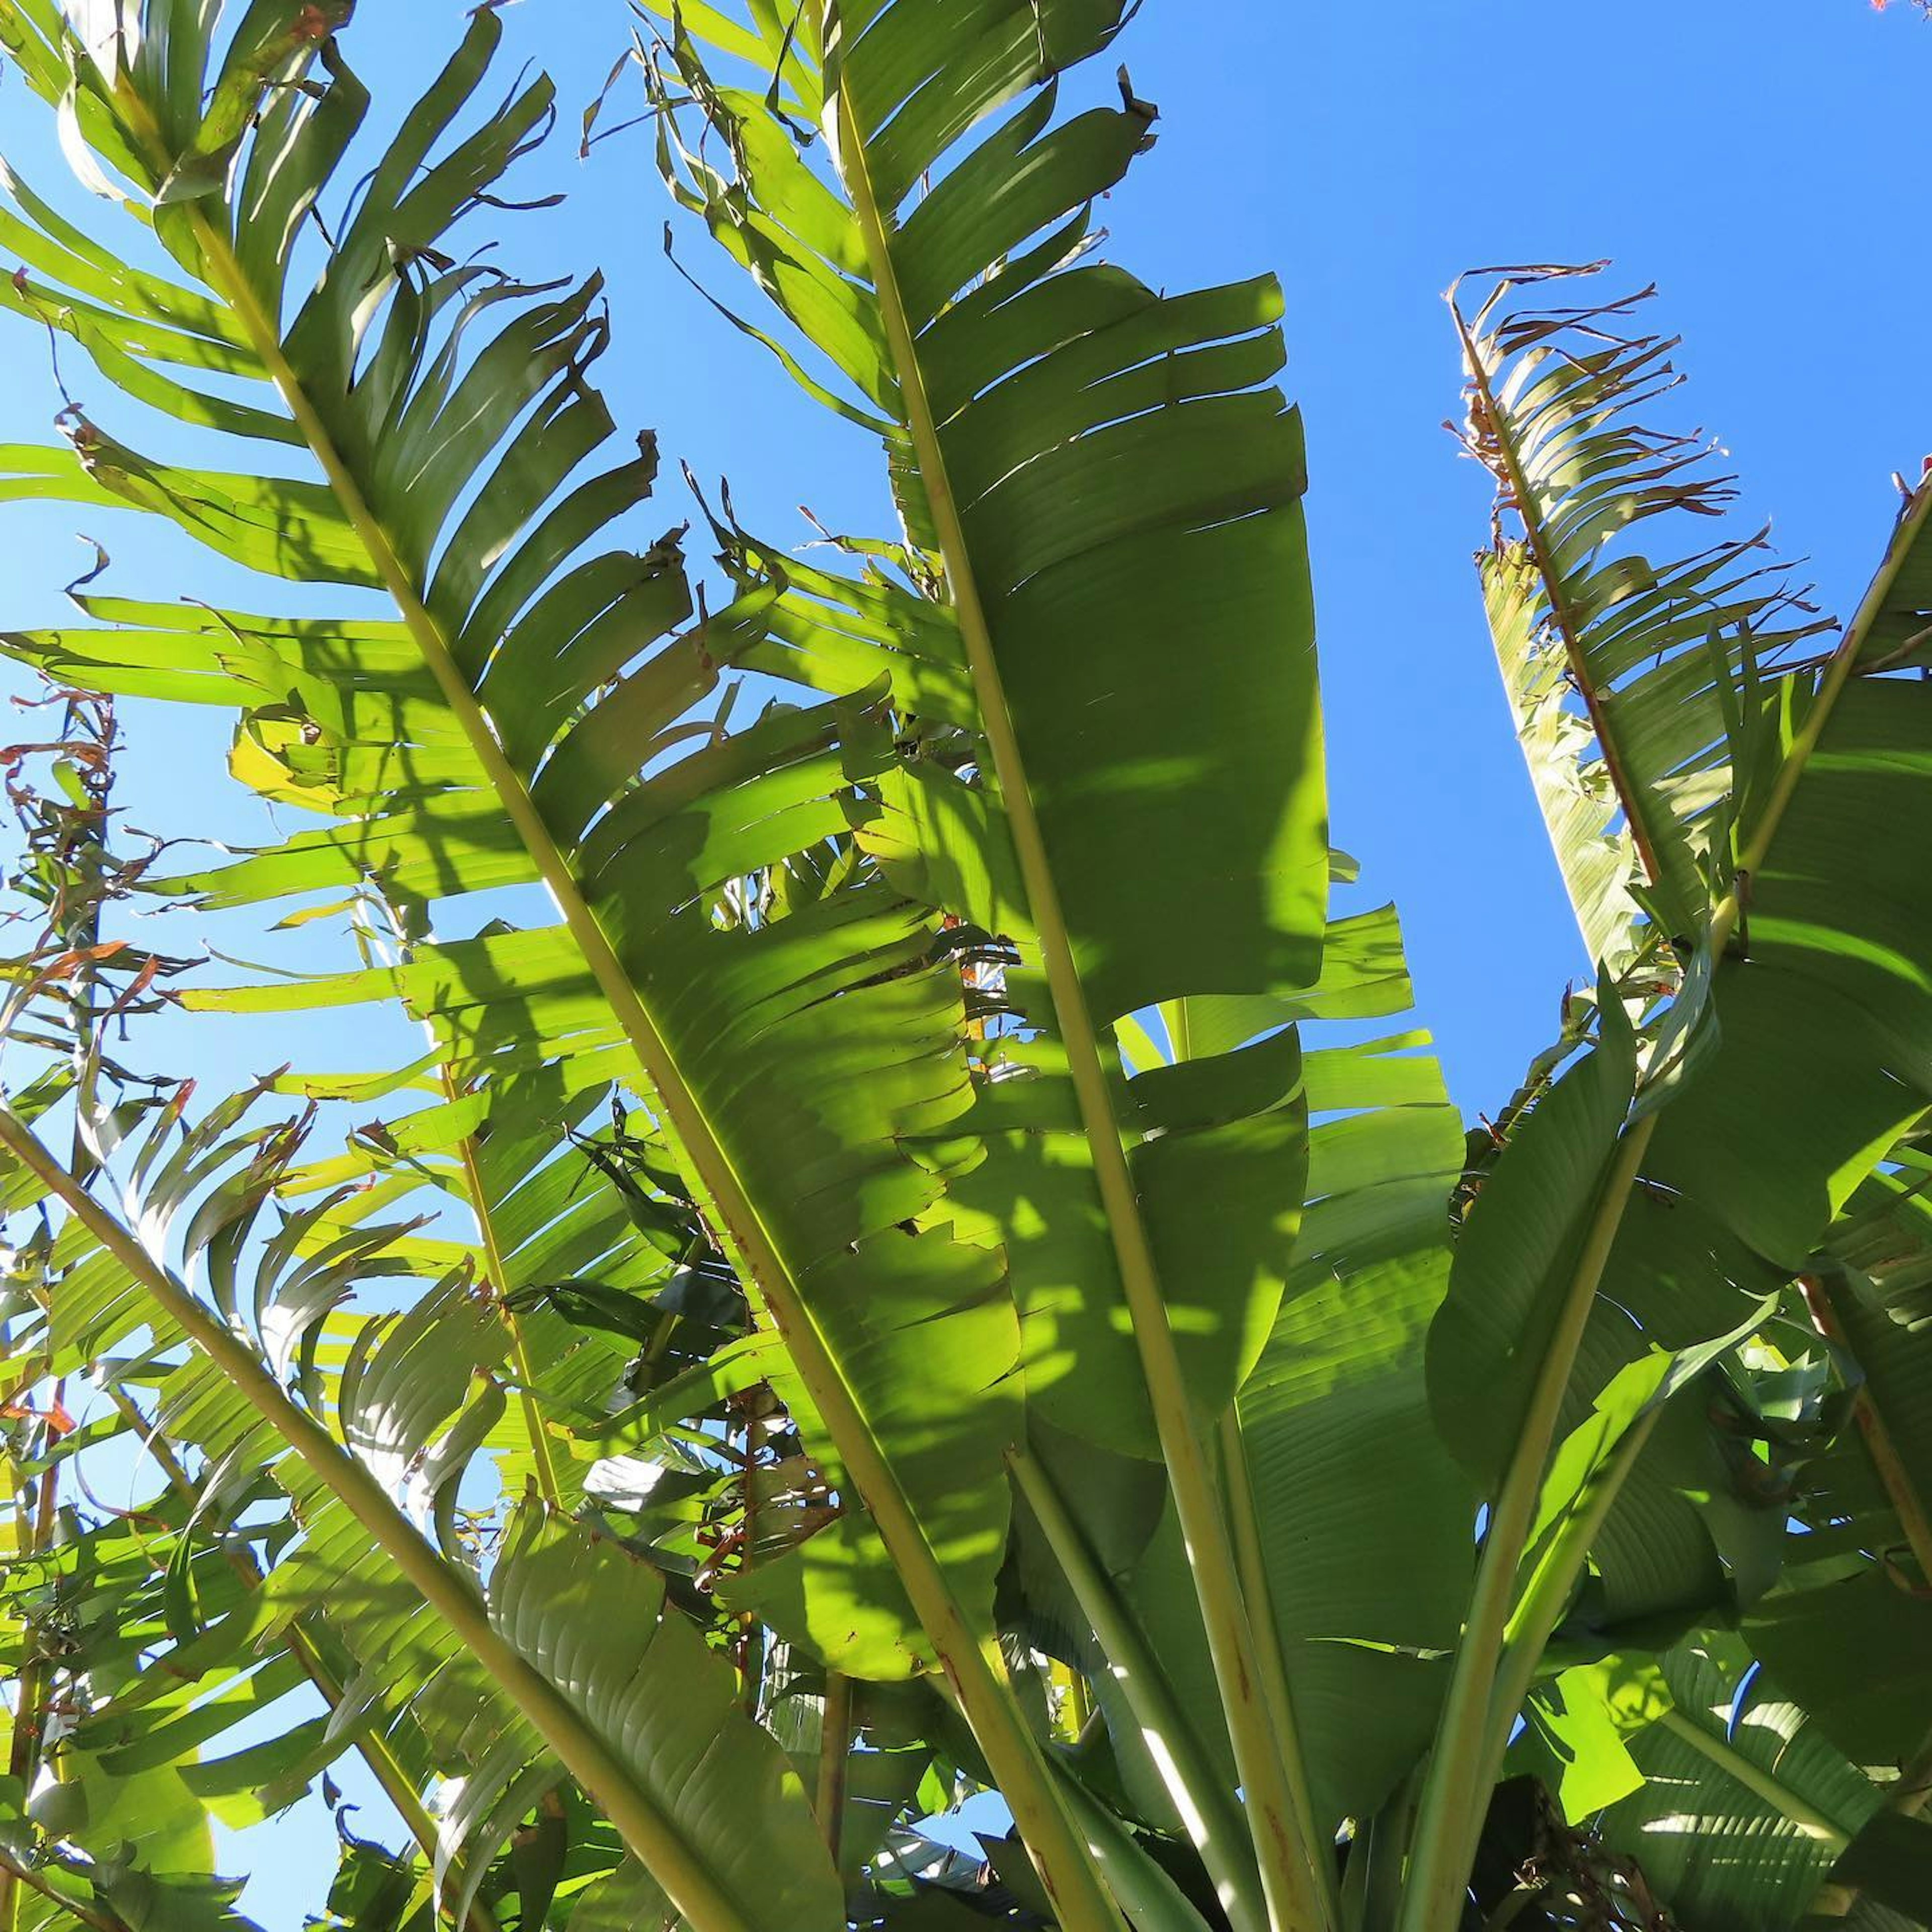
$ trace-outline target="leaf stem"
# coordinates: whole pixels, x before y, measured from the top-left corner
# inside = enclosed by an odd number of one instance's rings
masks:
[[[1298,1818],[1308,1844],[1318,1851],[1321,1846],[1288,1672],[1273,1606],[1262,1538],[1260,1520],[1237,1401],[1222,1414],[1219,1426],[1223,1482],[1243,1594],[1255,1633],[1264,1702],[1279,1740]],[[1334,1859],[1316,1858],[1315,1871],[1331,1927],[1341,1924],[1341,1900]]]
[[[1653,1113],[1625,1130],[1598,1196],[1568,1291],[1533,1385],[1520,1436],[1490,1514],[1467,1621],[1456,1652],[1449,1688],[1421,1795],[1410,1874],[1403,1900],[1401,1932],[1436,1932],[1455,1922],[1454,1900],[1469,1867],[1487,1791],[1478,1783],[1489,1736],[1490,1714],[1520,1568],[1578,1348],[1657,1118]]]
[[[1162,1866],[1137,1846],[1130,1832],[1084,1788],[1063,1760],[1056,1762],[1055,1770],[1066,1798],[1110,1883],[1113,1886],[1138,1932],[1208,1932],[1207,1923]]]
[[[1028,1450],[1017,1448],[1007,1458],[1019,1493],[1030,1510],[1106,1660],[1107,1671],[1125,1700],[1189,1838],[1199,1853],[1234,1932],[1255,1932],[1266,1923],[1266,1904],[1244,1826],[1159,1664],[1135,1616],[1099,1564],[1048,1472]]]
[[[1596,1538],[1661,1415],[1660,1406],[1640,1414],[1626,1431],[1609,1462],[1592,1481],[1585,1506],[1572,1511],[1539,1558],[1509,1620],[1488,1708],[1488,1743],[1475,1788],[1487,1793],[1499,1777],[1514,1719],[1526,1700],[1546,1646],[1566,1610]]]
[[[841,1853],[849,1755],[851,1747],[854,1698],[852,1679],[844,1673],[828,1668],[826,1676],[815,1809],[823,1836],[835,1869],[838,1868]]]
[[[1176,1349],[1164,1296],[1113,1106],[1096,1028],[1078,971],[948,473],[908,314],[898,291],[885,217],[874,194],[857,122],[842,83],[827,107],[837,131],[836,159],[860,227],[901,391],[914,458],[924,484],[994,770],[1005,808],[1119,1272],[1208,1638],[1273,1923],[1280,1932],[1308,1932],[1330,1924],[1316,1875],[1318,1853],[1296,1811],[1282,1752],[1259,1694],[1260,1667],[1223,1513]]]

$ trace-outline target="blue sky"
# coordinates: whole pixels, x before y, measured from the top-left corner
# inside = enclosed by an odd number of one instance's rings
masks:
[[[1932,360],[1915,352],[1932,289],[1910,178],[1932,64],[1932,29],[1902,0],[1882,14],[1855,0],[1628,0],[1618,7],[1500,0],[1415,0],[1403,8],[1286,6],[1280,0],[1149,0],[1123,46],[1138,92],[1161,106],[1160,142],[1105,211],[1115,256],[1168,288],[1275,270],[1286,287],[1290,384],[1309,422],[1311,525],[1330,738],[1335,838],[1364,862],[1363,904],[1394,897],[1404,912],[1421,1009],[1465,1111],[1495,1108],[1555,1028],[1558,996],[1583,964],[1498,688],[1469,561],[1486,527],[1487,489],[1440,425],[1458,412],[1456,358],[1441,292],[1471,263],[1614,257],[1618,286],[1660,285],[1654,322],[1685,337],[1676,428],[1703,424],[1730,448],[1744,482],[1743,519],[1771,521],[1784,554],[1807,557],[1827,608],[1849,611],[1879,556],[1896,502],[1891,472],[1914,476],[1932,443]],[[625,39],[624,0],[524,0],[505,14],[512,46],[556,74],[566,124],[529,182],[568,191],[563,209],[510,222],[502,258],[530,276],[602,266],[610,280],[616,340],[601,374],[626,426],[656,428],[668,459],[730,480],[743,520],[782,537],[802,502],[837,528],[885,526],[872,446],[804,399],[761,352],[719,323],[663,259],[665,202],[641,133],[608,141],[580,168],[568,131]],[[9,513],[0,541],[0,624],[48,620],[85,556],[70,533],[83,525],[108,542],[128,592],[218,594],[134,525],[58,510]],[[172,833],[228,836],[250,824],[221,770],[222,730],[130,706],[123,796],[136,821]],[[422,82],[461,27],[468,0],[365,0],[350,44],[358,64],[396,103]],[[0,440],[45,440],[53,409],[44,344],[16,327],[0,333]],[[316,1864],[289,1832],[250,1905],[274,1928],[298,1924]],[[44,182],[56,164],[37,106],[12,82],[0,91],[0,142]],[[683,256],[720,292],[740,299],[729,267],[686,230]],[[69,387],[99,406],[106,392],[69,355]],[[346,1065],[372,1050],[362,1033],[322,1045]],[[264,1040],[235,1049],[259,1068],[284,1056]],[[686,514],[669,488],[664,523]]]

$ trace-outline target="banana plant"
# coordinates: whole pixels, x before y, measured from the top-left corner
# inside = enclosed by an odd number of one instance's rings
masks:
[[[1455,314],[1468,370],[1472,448],[1498,478],[1498,536],[1480,562],[1499,655],[1580,920],[1605,968],[1601,1041],[1538,1106],[1478,1199],[1431,1349],[1438,1412],[1450,1441],[1491,1486],[1479,1580],[1425,1786],[1406,1926],[1420,1928],[1445,1910],[1480,1824],[1459,1781],[1496,1766],[1531,1679],[1508,1660],[1519,1640],[1555,1634],[1529,1614],[1538,1594],[1574,1588],[1585,1552],[1573,1549],[1570,1571],[1519,1568],[1542,1528],[1534,1502],[1564,1408],[1604,1400],[1648,1347],[1683,1348],[1700,1325],[1714,1332],[1754,1293],[1808,1329],[1810,1269],[1828,1259],[1837,1219],[1862,1185],[1882,1187],[1892,1150],[1924,1106],[1908,1042],[1927,1023],[1918,966],[1926,950],[1859,850],[1900,857],[1926,824],[1912,754],[1921,686],[1898,674],[1918,646],[1916,561],[1932,493],[1908,497],[1877,577],[1829,651],[1792,662],[1790,600],[1779,588],[1748,596],[1748,552],[1730,549],[1658,565],[1613,543],[1631,525],[1709,505],[1691,450],[1635,427],[1630,412],[1653,397],[1665,344],[1614,332],[1630,304],[1497,315],[1531,277],[1508,276],[1472,325]],[[1668,962],[1632,1036],[1610,974],[1633,962]],[[1595,1508],[1600,1562],[1646,1453],[1640,1441],[1609,1466],[1622,1478]],[[1737,1923],[1780,1922],[1762,1886]],[[1701,723],[1666,694],[1678,685],[1700,694]],[[1580,790],[1606,807],[1593,826],[1574,808]],[[1479,1412],[1471,1378],[1486,1360],[1492,1380]],[[1820,1842],[1842,1850],[1852,1832],[1837,1828]],[[1687,1902],[1718,1907],[1686,1880]],[[1855,1539],[1884,1530],[1866,1514]]]
[[[976,1079],[957,1013],[958,968],[934,943],[945,906],[908,902],[891,863],[740,946],[655,914],[649,850],[698,886],[805,851],[850,819],[916,824],[921,798],[883,718],[865,752],[866,686],[818,712],[782,712],[682,763],[674,784],[626,792],[640,736],[668,733],[733,653],[764,640],[767,586],[604,690],[635,655],[640,618],[662,629],[688,609],[672,546],[559,568],[648,481],[648,459],[586,484],[501,562],[598,422],[579,365],[602,340],[588,292],[527,305],[462,374],[454,334],[515,292],[434,265],[436,237],[542,116],[538,89],[412,188],[410,172],[475,77],[496,29],[490,14],[379,169],[314,292],[282,326],[289,239],[360,109],[324,17],[304,13],[230,50],[218,104],[281,88],[249,136],[217,116],[194,131],[156,91],[190,54],[178,22],[100,61],[22,10],[17,31],[29,77],[100,142],[106,166],[154,198],[156,233],[205,292],[138,290],[221,345],[220,368],[264,389],[241,415],[158,373],[146,393],[204,426],[308,447],[326,484],[280,486],[164,470],[76,418],[64,457],[21,456],[17,489],[164,507],[241,560],[292,577],[386,589],[400,623],[337,628],[338,659],[362,658],[326,698],[297,696],[295,736],[329,745],[305,796],[350,823],[172,887],[228,905],[374,873],[394,890],[476,890],[536,876],[564,912],[560,929],[443,950],[511,1046],[489,1064],[615,1048],[676,1145],[716,1238],[784,1338],[800,1394],[868,1514],[1064,1910],[1100,1923],[1113,1915],[1004,1684],[989,1615],[1018,1410],[986,1396],[1012,1380],[1019,1323],[984,1222],[902,1150],[957,1126]],[[1205,1281],[1208,1407],[1222,1407],[1265,1334],[1280,1263],[1252,1284],[1235,1232],[1257,1226],[1280,1256],[1300,1198],[1293,1073],[1236,1108],[1203,1096],[1136,1102],[1152,1138],[1130,1184],[1116,1124],[1098,1132],[1102,1033],[1080,1012],[1065,920],[1050,916],[1043,946],[1096,1189],[1062,1209],[1072,1238],[1124,1249],[1166,1449],[1186,1502],[1222,1676],[1252,1687],[1260,1674],[1207,1462],[1130,1189],[1172,1201],[1173,1244],[1211,1227],[1198,1181],[1214,1139],[1246,1141],[1222,1162],[1222,1261]],[[1140,340],[1226,345],[1175,397],[1174,435],[1198,452],[1221,418],[1249,422],[1254,474],[1166,507],[1179,550],[1161,579],[1173,610],[1250,551],[1269,559],[1270,576],[1225,619],[1256,668],[1280,683],[1270,713],[1306,748],[1316,743],[1298,518],[1299,442],[1278,400],[1248,387],[1280,358],[1269,291],[1258,286],[1148,313],[1106,352],[1141,361]],[[1251,741],[1282,801],[1251,812],[1220,917],[1158,991],[1268,992],[1312,976],[1328,861],[1312,749],[1286,765],[1258,716]],[[1252,1688],[1232,1707],[1275,1894],[1316,1882],[1304,1798],[1290,1790]],[[237,638],[270,656],[257,673],[285,706],[303,676],[327,683],[322,625],[285,627],[230,612],[187,624],[232,664]],[[1132,963],[1178,929],[1120,902],[1092,916],[1083,946],[1112,950],[1105,1019],[1141,999]],[[771,1131],[780,1095],[728,1071],[731,1030],[760,1042],[788,1022],[802,1048],[792,1152]],[[21,303],[109,330],[99,274],[55,243],[59,293],[24,282]],[[959,1330],[919,1408],[921,1450],[893,1438],[892,1417],[942,1321]],[[469,474],[446,434],[458,418],[475,460],[508,444],[492,490],[442,532]],[[1252,621],[1287,589],[1291,649],[1266,652]],[[1123,162],[1144,135],[1145,109],[1131,103],[1102,130]],[[539,1018],[543,992],[587,984],[592,1012]],[[179,635],[176,618],[92,600],[94,614]],[[933,795],[942,814],[986,802],[952,774]],[[904,1326],[878,1332],[880,1281],[896,1282]],[[365,644],[391,652],[393,690],[370,690]],[[180,352],[134,326],[118,338],[124,356]],[[742,967],[764,1011],[740,1006],[719,969]],[[1026,1094],[1036,1123],[1060,1106],[1046,1079]],[[1078,202],[1106,184],[1081,164],[1064,191]],[[1072,556],[1132,534],[1105,527],[1076,539]],[[280,240],[255,205],[272,182]],[[1088,1325],[1105,1329],[1108,1297],[1090,1294]],[[927,603],[947,651],[957,620]],[[288,85],[314,58],[331,82]],[[1161,640],[1148,610],[1142,655]]]
[[[1120,1087],[1117,1025],[1147,1006],[1208,994],[1266,1001],[1315,980],[1328,874],[1297,419],[1268,382],[1281,364],[1278,291],[1264,282],[1163,298],[1120,272],[1080,262],[1092,207],[1148,144],[1155,110],[1123,80],[1119,106],[1056,119],[1058,76],[1112,44],[1126,9],[1080,4],[980,15],[903,3],[886,16],[668,10],[646,69],[672,190],[775,300],[824,377],[777,345],[812,391],[882,439],[904,534],[860,580],[790,572],[766,546],[737,542],[746,577],[780,589],[778,634],[797,675],[834,689],[861,664],[878,668],[914,723],[884,785],[879,821],[860,830],[888,877],[1016,949],[1006,978],[1016,1079],[982,1106],[994,1188],[1038,1187],[1050,1227],[1034,1252],[1009,1244],[1030,1403],[1044,1418],[1108,1448],[1160,1454],[1173,1496],[1270,1913],[1276,1923],[1322,1922],[1333,1877],[1287,1696],[1270,1632],[1244,1588],[1210,1456],[1210,1434],[1272,1324],[1302,1193],[1292,1036],[1240,1055],[1252,1028],[1180,1067],[1139,1066]],[[1203,774],[1188,793],[1217,823],[1216,864],[1204,873],[1179,800],[1142,782],[1148,758],[1178,758]],[[760,85],[728,85],[706,64],[750,61]],[[1175,651],[1187,632],[1214,639],[1208,654]],[[1067,729],[1074,689],[1089,694],[1082,725]],[[937,690],[925,660],[955,668]]]
[[[926,1636],[1066,1913],[1099,1925],[1115,1915],[1006,1684],[991,1610],[1007,1511],[1002,1458],[1016,1432],[1017,1320],[993,1250],[955,1234],[934,1164],[910,1156],[970,1104],[960,978],[937,918],[874,872],[788,920],[728,934],[707,918],[708,888],[812,849],[873,808],[863,778],[892,758],[879,692],[767,716],[731,740],[705,742],[663,784],[637,784],[652,737],[677,743],[687,710],[758,632],[756,607],[674,634],[691,607],[675,539],[586,554],[647,492],[656,466],[648,447],[548,501],[613,428],[584,374],[607,333],[592,284],[554,298],[448,261],[438,243],[512,162],[550,112],[544,82],[427,166],[430,146],[478,86],[500,31],[489,9],[388,149],[299,304],[286,287],[304,220],[340,161],[365,102],[332,37],[341,9],[253,9],[224,50],[202,111],[214,19],[206,10],[153,8],[91,47],[50,7],[6,10],[14,62],[97,160],[96,182],[136,196],[184,283],[168,274],[122,275],[48,213],[10,299],[145,368],[143,398],[202,429],[305,449],[321,481],[286,482],[158,464],[73,416],[64,451],[13,452],[7,493],[154,508],[266,574],[386,593],[395,617],[280,620],[89,598],[114,629],[79,646],[122,656],[140,634],[204,662],[199,696],[239,703],[309,754],[307,800],[338,822],[167,888],[219,907],[377,878],[389,892],[450,896],[532,880],[549,889],[561,924],[442,948],[472,1010],[471,1064],[448,1066],[458,1090],[562,1058],[621,1067],[674,1144],[712,1238],[784,1340],[800,1392],[885,1541]],[[236,404],[175,372],[212,367],[253,398]]]
[[[183,1100],[56,1154],[16,1084],[0,1138],[50,1232],[28,1254],[32,1384],[90,1366],[168,1477],[148,1539],[97,1524],[72,1558],[158,1633],[133,1677],[126,1658],[73,1659],[81,1717],[52,1762],[164,1766],[182,1789],[264,1806],[352,1748],[374,1746],[420,1861],[354,1849],[329,1904],[344,1923],[401,1913],[576,1931],[674,1918],[700,1928],[979,1923],[1239,1932],[1443,1932],[1611,1900],[1768,1932],[1806,1905],[1870,1916],[1910,1910],[1924,1786],[1908,1605],[1924,1586],[1915,1224],[1928,940],[1897,884],[1922,860],[1923,490],[1834,643],[1756,539],[1655,565],[1628,548],[1724,505],[1694,444],[1636,421],[1670,385],[1630,304],[1546,315],[1516,307],[1532,276],[1456,318],[1468,367],[1470,448],[1496,476],[1498,535],[1483,576],[1501,662],[1599,981],[1494,1126],[1466,1139],[1418,1030],[1393,910],[1331,916],[1299,422],[1273,384],[1284,358],[1271,281],[1157,296],[1099,257],[1092,214],[1149,144],[1156,112],[1121,71],[1118,104],[1063,114],[1062,77],[1112,52],[1131,10],[1114,0],[641,8],[638,72],[673,200],[757,284],[776,314],[740,314],[808,392],[878,441],[902,526],[832,540],[828,566],[700,505],[725,585],[714,595],[649,506],[655,445],[624,442],[592,380],[612,326],[596,280],[538,287],[463,256],[462,226],[504,200],[552,115],[548,84],[521,80],[493,114],[494,8],[385,142],[367,127],[346,2],[146,0],[76,24],[53,0],[0,0],[0,43],[117,217],[106,247],[9,173],[0,304],[71,340],[106,379],[111,412],[63,410],[61,444],[0,452],[0,495],[140,510],[255,574],[248,608],[73,591],[82,621],[5,639],[64,686],[220,706],[240,782],[301,817],[279,842],[140,882],[211,919],[347,921],[357,963],[169,991],[206,1023],[399,1006],[425,1028],[409,1064],[287,1072],[197,1114]],[[20,1842],[50,1910],[134,1930],[157,1870],[58,1804]],[[258,1678],[300,1676],[324,1714],[205,1763]],[[1817,1634],[1868,1612],[1892,1706],[1874,1712]],[[994,1790],[1014,1826],[971,1856],[917,1822]]]

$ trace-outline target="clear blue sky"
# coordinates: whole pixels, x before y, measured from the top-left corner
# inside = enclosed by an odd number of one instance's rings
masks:
[[[1494,1107],[1555,1027],[1557,996],[1583,964],[1498,690],[1468,559],[1485,532],[1487,490],[1439,425],[1458,412],[1456,362],[1441,291],[1471,263],[1615,257],[1623,284],[1660,285],[1656,320],[1685,337],[1680,428],[1701,422],[1729,446],[1744,482],[1743,518],[1770,520],[1785,554],[1808,556],[1827,608],[1848,610],[1879,556],[1897,500],[1888,477],[1932,452],[1932,360],[1918,352],[1932,290],[1912,178],[1932,67],[1932,28],[1902,0],[1882,14],[1855,0],[1630,0],[1616,8],[1513,0],[1415,0],[1400,8],[1248,0],[1149,0],[1124,46],[1137,91],[1161,106],[1160,142],[1106,211],[1114,254],[1150,281],[1176,288],[1273,268],[1287,290],[1291,386],[1308,416],[1312,536],[1330,735],[1335,838],[1364,861],[1365,892],[1402,904],[1420,999],[1465,1110]],[[624,422],[657,428],[668,458],[730,479],[744,520],[782,536],[801,501],[837,527],[880,527],[884,507],[867,440],[819,412],[676,278],[659,249],[666,205],[640,133],[608,142],[580,170],[567,130],[624,40],[623,0],[525,0],[505,15],[512,46],[556,74],[566,124],[530,182],[570,190],[564,210],[512,220],[501,259],[530,275],[603,266],[611,281],[616,343],[602,376]],[[205,588],[158,570],[162,552],[134,528],[58,510],[8,517],[0,536],[0,623],[46,620],[82,556],[66,535],[82,522],[110,542],[130,592]],[[205,835],[239,823],[219,760],[222,737],[132,708],[124,795],[140,823]],[[460,28],[468,0],[364,0],[353,57],[392,100],[424,78]],[[42,344],[14,328],[0,333],[0,439],[44,440],[52,413]],[[279,1872],[249,1902],[273,1928],[298,1924],[314,1862],[278,1852]],[[11,82],[0,94],[5,146],[31,158],[50,154],[36,106]],[[686,229],[685,259],[734,301],[744,296],[727,266]],[[69,386],[98,406],[106,392],[68,356]],[[368,1040],[344,1039],[334,1058],[361,1060]]]

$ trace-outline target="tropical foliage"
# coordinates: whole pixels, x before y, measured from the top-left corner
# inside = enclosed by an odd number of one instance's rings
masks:
[[[882,452],[900,527],[796,554],[707,507],[703,565],[653,504],[656,448],[622,440],[593,379],[613,337],[598,282],[526,285],[472,243],[555,113],[542,79],[488,92],[500,22],[485,4],[424,92],[370,124],[346,0],[154,0],[91,10],[0,0],[0,46],[102,210],[98,231],[7,172],[0,304],[92,362],[112,402],[61,410],[57,443],[0,449],[0,497],[142,512],[208,550],[218,603],[104,568],[70,588],[76,621],[0,638],[59,722],[7,754],[19,834],[4,1015],[4,1331],[0,1931],[170,1932],[242,1923],[216,1840],[321,1788],[341,1841],[322,1925],[820,1932],[837,1927],[1437,1932],[1467,1926],[1901,1927],[1932,1922],[1932,929],[1917,887],[1932,864],[1932,487],[1910,494],[1851,620],[1828,622],[1759,538],[1692,536],[1728,499],[1702,445],[1652,426],[1676,380],[1643,297],[1560,307],[1575,270],[1495,271],[1452,311],[1467,373],[1467,446],[1497,490],[1480,588],[1538,796],[1598,977],[1496,1120],[1467,1135],[1414,1022],[1399,926],[1328,841],[1299,418],[1279,391],[1280,296],[1268,279],[1170,296],[1102,259],[1092,212],[1149,143],[1156,110],[1134,91],[1064,110],[1126,24],[1126,0],[696,0],[640,7],[633,63],[686,265],[733,322]],[[116,697],[214,708],[234,721],[231,770],[292,830],[201,863],[130,835],[112,805]],[[412,1058],[346,1070],[290,1065],[226,1097],[139,1064],[160,1013],[223,1027],[390,1010],[421,1029]],[[188,902],[210,930],[345,934],[343,970],[274,973],[147,949],[145,909]]]

